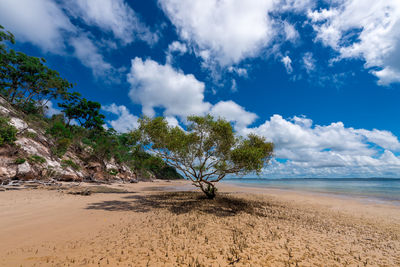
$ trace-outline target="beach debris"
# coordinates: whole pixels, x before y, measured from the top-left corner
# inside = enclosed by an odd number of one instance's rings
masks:
[[[70,191],[67,193],[73,195],[77,195],[88,196],[92,194],[92,192],[87,188],[83,188],[85,189],[79,190]]]
[[[134,193],[123,189],[111,187],[109,186],[77,186],[75,187],[71,187],[68,191],[67,189],[67,194],[77,195],[88,196],[92,194],[96,194],[100,193],[107,194],[113,194],[130,193]]]

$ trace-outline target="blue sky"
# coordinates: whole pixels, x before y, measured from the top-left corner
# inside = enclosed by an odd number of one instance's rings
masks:
[[[59,71],[63,77],[76,84],[75,89],[85,97],[102,103],[108,126],[123,132],[137,127],[137,117],[143,114],[150,116],[165,115],[171,125],[184,124],[186,115],[209,113],[229,119],[239,134],[258,133],[276,144],[275,158],[262,174],[266,177],[369,177],[374,176],[397,177],[400,170],[400,128],[399,119],[400,81],[400,4],[397,0],[230,0],[202,0],[196,1],[174,0],[72,0],[68,1],[48,0],[1,0],[0,5],[0,23],[15,34],[17,41],[16,49],[32,55],[45,57],[49,66]],[[58,112],[54,102],[48,113]]]

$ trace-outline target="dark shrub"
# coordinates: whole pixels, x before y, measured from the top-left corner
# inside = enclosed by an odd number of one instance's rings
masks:
[[[19,165],[24,163],[27,161],[23,158],[18,158],[15,160],[15,164]]]

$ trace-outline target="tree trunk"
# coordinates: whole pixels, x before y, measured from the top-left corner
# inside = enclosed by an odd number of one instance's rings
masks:
[[[214,199],[216,197],[217,187],[216,189],[215,185],[211,184],[207,184],[207,187],[204,187],[203,185],[200,187],[203,192],[207,197],[209,199]]]
[[[12,87],[11,91],[12,93],[10,95],[10,100],[9,100],[13,105],[15,97],[17,93],[17,88]]]

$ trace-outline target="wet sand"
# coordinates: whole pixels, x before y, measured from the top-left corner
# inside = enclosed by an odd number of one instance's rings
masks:
[[[86,196],[66,194],[62,191],[37,189],[0,192],[0,266],[231,266],[400,266],[400,206],[361,202],[355,199],[324,195],[259,188],[239,187],[221,183],[218,198],[211,201],[203,198],[201,193],[193,192],[190,184],[184,181],[159,182],[111,186],[129,191],[129,193],[102,193]]]

